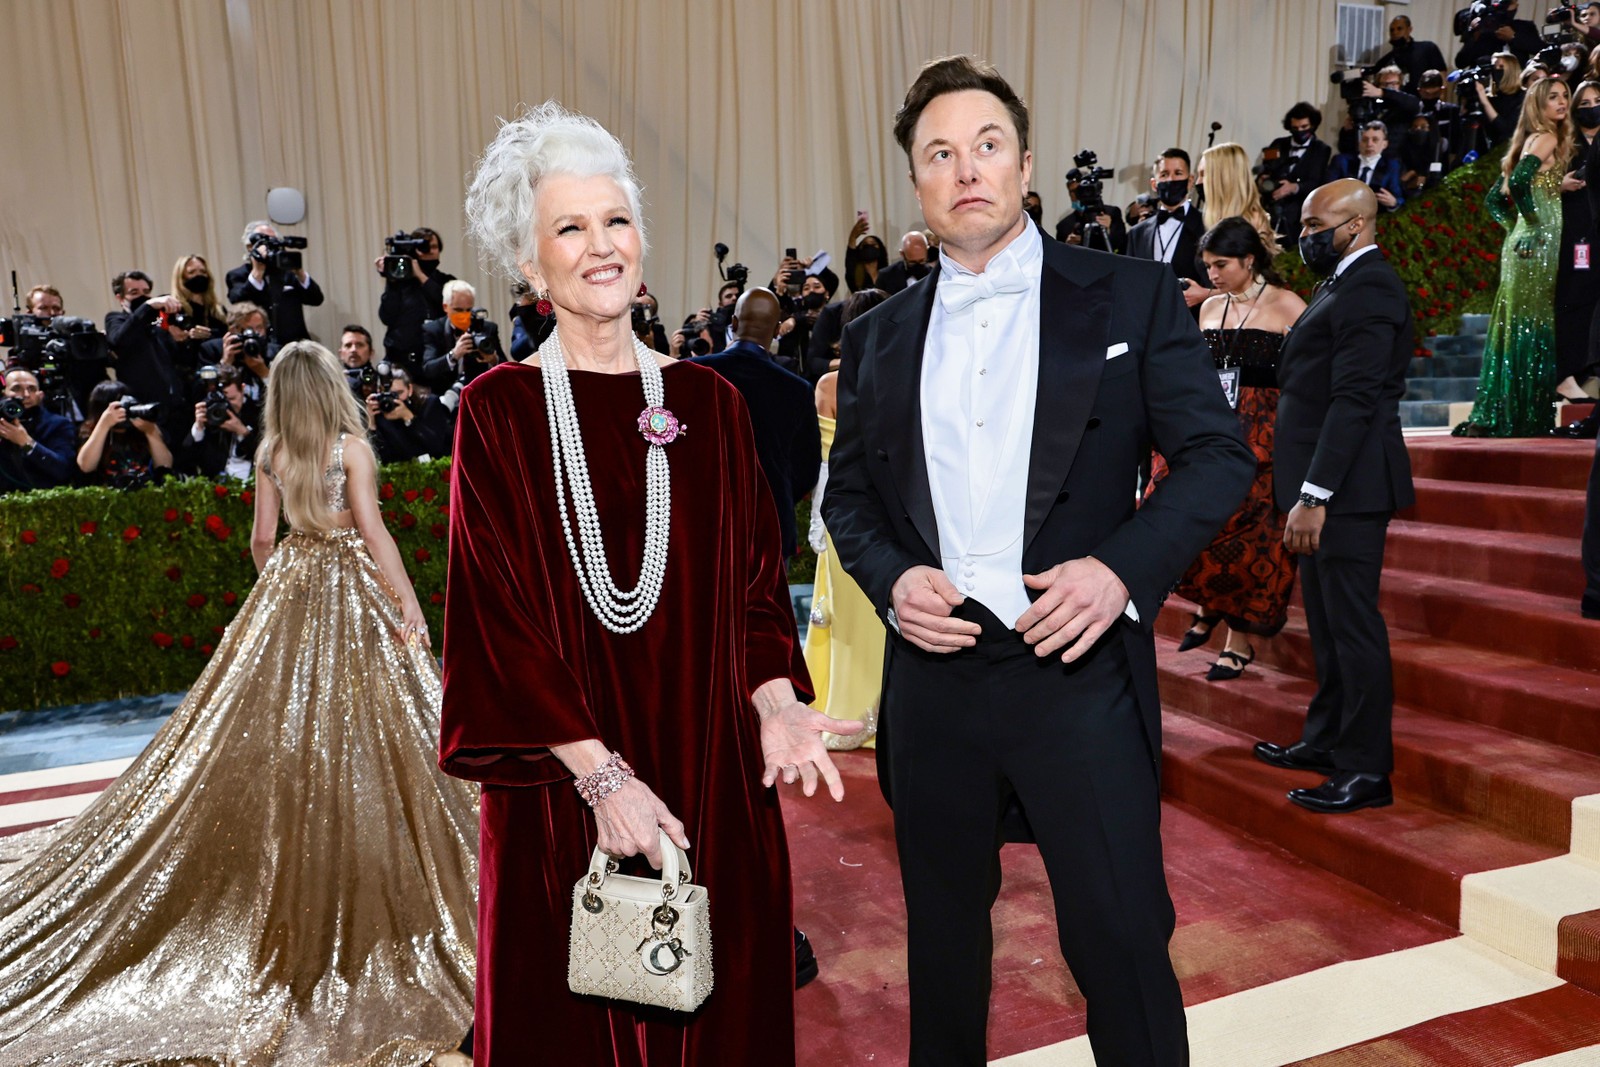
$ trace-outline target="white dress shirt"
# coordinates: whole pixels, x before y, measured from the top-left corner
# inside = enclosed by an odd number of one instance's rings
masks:
[[[1340,259],[1334,270],[1333,278],[1337,279],[1348,267],[1365,254],[1378,251],[1377,244],[1372,244],[1348,253]],[[1332,491],[1317,485],[1308,480],[1303,482],[1301,492],[1326,502],[1331,499]]]
[[[959,311],[947,312],[941,299],[935,298],[926,340],[920,386],[922,431],[943,569],[961,595],[974,598],[1010,625],[1032,605],[1022,580],[1023,532],[1039,366],[1040,297],[1043,245],[1037,229],[1030,224],[976,276],[947,255],[941,262],[939,285],[963,285],[980,278],[1023,277],[1030,283],[1023,290],[982,295]]]
[[[1170,210],[1174,213],[1166,221],[1158,221],[1154,244],[1156,257],[1161,262],[1170,264],[1173,259],[1187,213],[1192,207],[1187,202]],[[1159,210],[1167,210],[1163,205]]]

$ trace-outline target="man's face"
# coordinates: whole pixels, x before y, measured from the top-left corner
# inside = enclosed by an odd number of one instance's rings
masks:
[[[357,369],[369,365],[372,355],[371,345],[366,335],[355,331],[347,331],[342,334],[339,352],[340,359],[346,368]]]
[[[1362,156],[1369,157],[1381,155],[1388,145],[1385,131],[1378,129],[1363,129],[1360,134],[1360,150]]]
[[[61,316],[64,312],[64,306],[61,298],[51,293],[40,292],[34,294],[30,300],[28,313],[43,318],[52,318]]]
[[[411,400],[413,389],[412,384],[397,376],[392,381],[390,387],[391,393],[400,400],[407,401]]]
[[[428,243],[426,253],[422,258],[435,261],[439,259],[442,250],[440,242],[438,238],[430,235],[427,239]]]
[[[445,302],[444,307],[447,314],[453,312],[466,312],[470,313],[473,309],[476,295],[466,290],[458,290]]]
[[[915,235],[902,242],[901,249],[901,259],[908,264],[925,264],[928,259],[928,246],[926,240],[919,235]]]
[[[267,323],[264,315],[258,314],[252,314],[239,323],[237,327],[228,332],[234,336],[247,330],[252,330],[257,334],[264,337],[267,331]]]
[[[1310,118],[1291,118],[1288,123],[1288,128],[1291,135],[1297,137],[1303,137],[1312,133],[1313,127]]]
[[[1420,85],[1417,94],[1421,100],[1431,102],[1442,100],[1443,90],[1442,85]]]
[[[1391,45],[1397,45],[1409,42],[1411,27],[1406,19],[1396,17],[1390,22],[1388,30]]]
[[[151,284],[143,279],[127,278],[123,281],[122,301],[125,308],[130,308],[135,301],[149,297],[151,290]]]
[[[1387,91],[1396,91],[1400,89],[1402,84],[1402,77],[1396,71],[1378,75],[1377,83],[1378,87]]]
[[[977,89],[942,94],[930,102],[918,120],[912,139],[912,181],[927,226],[952,248],[980,252],[991,248],[1023,222],[1022,198],[1031,181],[1032,153],[1023,151],[1010,113],[997,96]]]
[[[236,412],[241,409],[245,399],[245,395],[242,385],[235,383],[228,383],[221,386],[221,393],[227,400],[231,408]]]
[[[1172,158],[1164,157],[1158,161],[1151,182],[1151,190],[1155,191],[1157,184],[1161,182],[1188,182],[1191,176],[1189,168],[1181,158]]]
[[[739,296],[739,288],[735,285],[726,285],[719,291],[718,304],[718,308],[725,308],[730,307],[735,304]]]
[[[807,276],[801,287],[801,296],[820,295],[826,298],[826,287],[818,276]]]
[[[14,370],[5,375],[5,394],[21,401],[26,409],[36,409],[42,401],[43,395],[37,379],[32,373],[25,370]]]

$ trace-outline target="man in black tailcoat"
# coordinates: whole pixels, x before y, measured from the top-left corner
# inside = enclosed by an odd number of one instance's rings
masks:
[[[1377,197],[1364,182],[1346,177],[1313,191],[1302,211],[1301,255],[1310,268],[1326,278],[1289,334],[1281,355],[1274,451],[1274,493],[1278,507],[1288,513],[1284,544],[1302,558],[1299,573],[1318,685],[1301,739],[1288,745],[1259,741],[1254,754],[1268,764],[1327,775],[1323,785],[1290,791],[1289,800],[1314,812],[1338,813],[1391,804],[1393,681],[1387,630],[1378,602],[1387,526],[1394,512],[1413,504],[1412,476],[1398,411],[1413,346],[1413,321],[1404,284],[1376,246]]]
[[[1063,953],[1088,1001],[1088,1035],[1100,1062],[1165,1067],[1188,1063],[1183,1004],[1167,949],[1175,919],[1164,876],[1159,833],[1159,717],[1152,627],[1166,592],[1242,499],[1256,466],[1168,267],[1046,241],[1021,209],[1031,173],[1027,108],[993,67],[958,56],[927,64],[909,90],[894,124],[925,219],[943,243],[936,273],[851,323],[842,335],[838,430],[822,512],[842,561],[889,626],[878,750],[880,780],[893,809],[907,914],[913,1067],[983,1067],[991,975],[990,909],[1000,886],[999,850],[1007,808],[1018,803],[1051,877]],[[1135,506],[1137,470],[1153,443],[1173,471],[1141,509]]]

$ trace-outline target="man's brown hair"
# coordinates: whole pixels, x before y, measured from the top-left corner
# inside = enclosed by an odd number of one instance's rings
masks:
[[[256,315],[268,317],[265,309],[259,305],[251,302],[240,302],[232,307],[227,316],[226,321],[227,328],[230,332],[240,329],[247,320]]]
[[[1019,141],[1019,154],[1029,151],[1030,122],[1026,104],[992,65],[965,54],[935,59],[925,64],[908,90],[894,121],[894,135],[913,169],[912,141],[917,124],[924,110],[935,98],[949,93],[970,90],[986,91],[998,98],[1010,113]]]

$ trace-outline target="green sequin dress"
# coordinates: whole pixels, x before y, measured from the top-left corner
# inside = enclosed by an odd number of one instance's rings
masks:
[[[1556,348],[1554,314],[1554,290],[1561,244],[1561,168],[1540,172],[1540,159],[1530,153],[1517,162],[1504,185],[1509,186],[1509,197],[1497,182],[1485,202],[1490,215],[1510,230],[1502,249],[1499,287],[1491,314],[1477,396],[1469,421],[1454,428],[1457,436],[1527,437],[1541,435],[1553,426],[1552,406],[1556,381]]]

